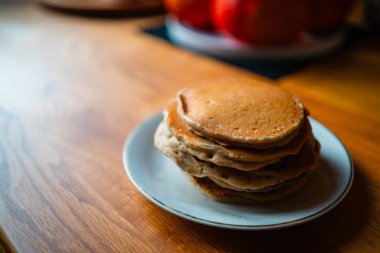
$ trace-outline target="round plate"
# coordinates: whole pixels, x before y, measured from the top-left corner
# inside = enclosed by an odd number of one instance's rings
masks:
[[[297,61],[320,57],[330,53],[338,49],[345,39],[345,31],[341,30],[329,36],[318,37],[304,32],[302,37],[299,41],[289,45],[261,47],[244,44],[233,39],[213,33],[193,29],[180,23],[175,17],[168,15],[166,19],[166,26],[168,31],[168,35],[171,41],[180,46],[195,51],[213,56],[231,59],[250,59],[262,61],[269,61],[273,62],[282,61]]]
[[[192,221],[217,227],[244,230],[265,230],[283,228],[303,223],[316,218],[326,213],[333,208],[345,197],[351,186],[354,174],[352,161],[346,149],[336,136],[320,123],[310,118],[314,134],[321,145],[321,158],[318,166],[310,181],[301,191],[282,201],[271,203],[235,204],[218,202],[208,197],[198,189],[177,165],[154,147],[153,138],[156,127],[162,119],[162,115],[158,114],[147,120],[131,133],[124,146],[123,155],[124,166],[131,181],[144,196],[160,207],[176,215]]]

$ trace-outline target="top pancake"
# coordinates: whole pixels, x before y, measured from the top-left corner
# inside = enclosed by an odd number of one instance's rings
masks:
[[[311,129],[310,124],[306,117],[304,123],[298,135],[292,139],[289,143],[283,146],[269,149],[260,149],[238,148],[220,145],[201,136],[196,135],[188,129],[183,121],[177,113],[177,104],[173,101],[166,107],[165,116],[165,120],[170,130],[179,140],[185,144],[188,150],[186,151],[198,157],[199,159],[206,160],[221,166],[237,167],[230,164],[237,161],[242,162],[247,162],[247,166],[252,162],[267,162],[266,164],[276,161],[288,155],[298,153],[306,140],[311,134]],[[245,170],[247,169],[238,167],[236,168]]]
[[[239,146],[245,146],[257,148],[267,148],[285,145],[297,134],[304,119],[304,109],[300,99],[285,90],[270,84],[262,83],[248,79],[220,79],[215,81],[202,84],[181,90],[177,95],[178,113],[190,129],[197,134],[226,145]]]

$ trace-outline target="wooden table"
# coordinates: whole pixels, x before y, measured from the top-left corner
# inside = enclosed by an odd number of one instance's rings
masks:
[[[133,127],[162,108],[179,88],[201,80],[233,75],[266,79],[222,63],[178,49],[165,42],[142,33],[138,27],[161,23],[162,17],[139,19],[105,19],[80,17],[54,12],[29,1],[1,1],[0,6],[0,231],[3,251],[17,252],[251,252],[256,251],[299,252],[380,252],[380,55],[378,39],[363,39],[351,45],[339,54],[279,79],[275,83],[299,95],[314,117],[336,133],[346,145],[353,158],[356,174],[352,190],[341,204],[325,216],[306,224],[287,229],[263,232],[242,232],[212,228],[181,219],[159,208],[144,198],[133,186],[124,172],[121,155],[124,141]]]

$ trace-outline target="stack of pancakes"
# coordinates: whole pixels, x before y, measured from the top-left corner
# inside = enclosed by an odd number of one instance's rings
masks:
[[[195,183],[217,200],[254,200],[259,201],[276,200],[287,196],[301,188],[308,180],[316,165],[319,151],[319,146],[313,136],[307,114],[299,98],[278,87],[248,79],[224,79],[205,83],[192,87],[183,89],[178,93],[176,101],[170,102],[165,111],[165,117],[158,127],[155,134],[155,146],[172,159],[188,174],[193,178]]]

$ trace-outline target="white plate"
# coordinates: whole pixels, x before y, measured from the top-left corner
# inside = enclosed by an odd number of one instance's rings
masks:
[[[343,42],[346,36],[343,29],[329,36],[319,37],[307,33],[303,33],[302,40],[289,45],[266,47],[251,46],[239,42],[233,39],[219,35],[215,33],[207,32],[196,30],[182,24],[173,16],[168,15],[166,19],[166,26],[168,31],[168,35],[171,41],[180,46],[195,51],[213,56],[231,59],[249,59],[261,61],[269,61],[273,62],[284,61],[297,61],[320,57],[330,53],[338,49]]]
[[[173,162],[154,147],[153,136],[158,123],[162,120],[162,114],[154,116],[143,123],[130,134],[124,146],[123,155],[124,166],[131,181],[144,196],[160,207],[176,215],[192,221],[217,227],[244,230],[266,230],[287,227],[306,222],[316,218],[326,213],[336,206],[345,196],[351,187],[354,172],[352,161],[345,147],[334,134],[316,120],[310,119],[314,134],[321,145],[321,161],[310,181],[301,192],[295,194],[289,199],[274,203],[244,205],[221,203],[209,198],[193,185],[189,178]]]

